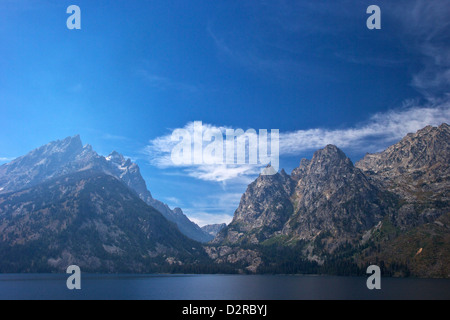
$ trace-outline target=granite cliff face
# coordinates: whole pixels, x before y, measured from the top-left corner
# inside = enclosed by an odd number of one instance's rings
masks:
[[[373,154],[367,154],[363,159],[356,163],[356,166],[362,170],[368,175],[389,187],[395,187],[394,190],[403,195],[408,196],[408,191],[400,188],[406,185],[395,185],[395,182],[409,178],[413,180],[417,180],[425,179],[424,182],[431,183],[442,183],[442,175],[449,176],[449,166],[448,159],[450,151],[450,126],[445,123],[438,127],[428,126],[414,133],[410,133],[400,141],[381,152]]]
[[[300,259],[316,262],[319,267],[333,268],[337,265],[346,265],[349,270],[359,268],[374,261],[382,261],[387,274],[406,274],[410,272],[422,276],[448,276],[450,270],[441,261],[450,259],[449,251],[450,245],[448,219],[450,213],[449,186],[450,130],[446,123],[438,127],[427,127],[407,136],[398,143],[379,153],[367,155],[355,165],[337,146],[329,145],[315,153],[311,160],[303,159],[298,167],[289,176],[283,171],[273,176],[259,176],[248,188],[242,197],[232,222],[217,235],[213,242],[215,249],[210,251],[210,257],[218,262],[227,260],[227,255],[232,255],[232,262],[248,270],[262,270],[270,264],[278,264],[270,256],[281,250],[288,250],[293,257],[285,263],[291,264]],[[417,263],[423,256],[422,268],[417,268]],[[250,251],[248,257],[243,253],[245,248]],[[422,246],[419,256],[414,256]],[[269,247],[278,249],[268,251]]]
[[[234,215],[233,221],[217,235],[212,243],[244,244],[257,244],[275,235],[275,233],[280,231],[293,212],[293,205],[289,200],[289,196],[293,187],[293,183],[288,175],[283,171],[274,175],[260,175],[254,182],[249,185],[247,190],[242,197],[239,206]]]
[[[360,168],[369,179],[377,185],[394,193],[401,199],[401,206],[395,219],[397,224],[402,228],[406,228],[433,221],[444,213],[449,212],[450,191],[450,167],[449,163],[450,147],[450,127],[445,123],[438,127],[428,126],[418,132],[409,134],[396,144],[379,153],[366,155],[363,159],[356,163],[356,167]]]
[[[391,219],[385,219],[375,228],[366,233],[364,241],[366,247],[361,252],[358,259],[362,262],[381,261],[391,269],[394,275],[413,275],[423,277],[450,277],[450,200],[449,196],[450,186],[450,127],[445,123],[437,127],[428,126],[414,133],[410,133],[399,142],[379,153],[366,155],[363,159],[356,164],[370,180],[393,193],[400,199],[395,212]]]
[[[302,160],[300,166],[294,170],[291,177],[283,171],[272,176],[259,176],[257,180],[250,185],[242,197],[240,204],[230,225],[217,236],[213,243],[242,244],[258,244],[277,236],[292,240],[312,240],[321,233],[328,233],[330,237],[340,241],[354,238],[355,234],[372,227],[388,213],[388,208],[393,205],[393,199],[369,181],[359,169],[354,167],[350,159],[336,146],[329,145],[314,154],[312,160]]]
[[[322,233],[327,233],[332,238],[335,245],[344,241],[351,240],[359,233],[372,227],[385,216],[394,204],[392,198],[369,181],[365,176],[340,149],[332,145],[328,145],[323,149],[316,152],[311,161],[303,161],[298,169],[294,169],[293,179],[295,183],[295,188],[290,198],[294,205],[294,213],[284,227],[282,233],[287,236],[292,235],[296,238],[310,240]]]

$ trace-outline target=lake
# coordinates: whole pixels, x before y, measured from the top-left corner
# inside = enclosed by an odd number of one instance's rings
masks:
[[[314,276],[310,275],[131,275],[115,275],[81,274],[81,290],[67,290],[66,281],[69,275],[63,274],[0,274],[0,300],[13,300],[71,300],[75,299],[92,300],[208,300],[312,300],[383,299],[429,299],[433,300],[450,299],[450,279],[381,278],[381,290],[367,290],[365,277]]]

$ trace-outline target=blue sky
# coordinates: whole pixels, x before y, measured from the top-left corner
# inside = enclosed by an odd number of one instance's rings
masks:
[[[190,218],[200,224],[225,221],[229,222],[246,187],[260,173],[255,166],[199,165],[176,166],[167,161],[172,131],[181,127],[189,131],[196,120],[211,128],[278,129],[280,133],[280,165],[289,173],[305,157],[310,158],[315,150],[332,143],[343,149],[355,162],[366,153],[382,150],[406,134],[429,124],[435,125],[450,121],[450,29],[448,21],[450,7],[447,0],[371,1],[292,1],[286,0],[258,1],[254,0],[222,1],[191,0],[187,1],[0,0],[0,163],[4,163],[50,141],[80,134],[83,142],[91,144],[98,153],[107,155],[114,149],[137,162],[154,197],[170,205],[181,207]],[[382,30],[368,30],[366,8],[375,3],[381,8]],[[68,30],[66,8],[74,3],[81,8],[81,30]]]

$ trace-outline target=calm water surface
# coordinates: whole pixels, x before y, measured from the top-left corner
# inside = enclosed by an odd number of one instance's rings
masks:
[[[128,299],[139,300],[143,299],[148,300],[269,300],[336,299],[340,300],[349,299],[419,299],[446,300],[450,299],[450,279],[415,279],[381,278],[381,290],[367,290],[365,277],[310,276],[298,275],[144,275],[114,275],[82,274],[81,282],[82,290],[67,290],[66,281],[69,275],[61,274],[0,274],[0,299],[64,300],[68,299],[101,300],[107,299],[120,300]]]

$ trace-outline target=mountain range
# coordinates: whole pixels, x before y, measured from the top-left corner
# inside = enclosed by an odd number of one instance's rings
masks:
[[[70,264],[77,264],[85,270],[96,272],[206,272],[363,274],[370,263],[380,265],[384,274],[396,276],[450,277],[450,204],[448,195],[450,180],[449,157],[450,128],[446,123],[438,127],[429,126],[408,135],[382,152],[367,155],[355,164],[337,146],[329,145],[315,152],[311,159],[302,159],[298,167],[289,174],[282,170],[272,175],[261,175],[248,186],[230,224],[199,227],[188,219],[179,208],[172,209],[152,197],[136,163],[115,152],[105,157],[98,155],[89,145],[83,146],[79,135],[52,142],[0,167],[0,272],[32,272],[61,271]]]
[[[60,141],[55,141],[34,150],[26,155],[0,167],[0,194],[11,191],[15,191],[36,185],[49,179],[80,171],[91,170],[103,172],[119,179],[136,192],[142,200],[162,213],[166,219],[175,223],[183,234],[197,241],[204,242],[211,241],[213,237],[187,218],[180,208],[170,209],[167,205],[152,197],[140,172],[139,166],[115,151],[105,157],[97,154],[90,145],[83,146],[80,136],[76,135]]]
[[[450,257],[450,212],[449,189],[450,128],[446,123],[438,127],[429,126],[415,133],[409,134],[399,142],[380,153],[368,154],[355,164],[336,146],[330,145],[314,153],[312,159],[302,159],[299,166],[289,175],[283,170],[271,176],[261,175],[248,186],[230,224],[220,232],[212,242],[214,246],[208,248],[208,255],[218,263],[232,263],[250,271],[265,270],[286,271],[279,265],[283,264],[303,268],[321,269],[326,271],[347,268],[352,271],[359,270],[372,263],[382,264],[385,274],[448,277],[450,273],[449,263]],[[280,257],[276,252],[284,252]]]

